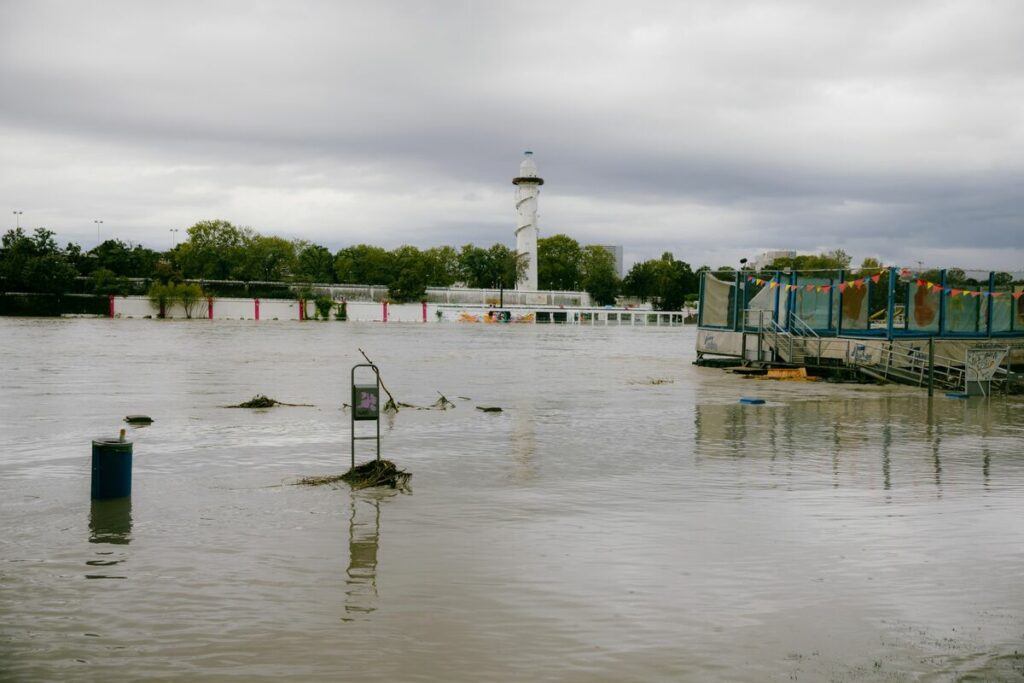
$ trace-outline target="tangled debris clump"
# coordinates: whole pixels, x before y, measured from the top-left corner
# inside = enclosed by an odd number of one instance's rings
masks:
[[[386,486],[392,488],[405,489],[412,474],[398,469],[394,463],[388,460],[373,460],[355,467],[343,474],[305,477],[298,480],[296,485],[315,486],[336,483],[341,480],[347,483],[354,489],[361,489],[382,486]]]
[[[295,482],[296,485],[313,486],[332,484],[342,480],[345,475],[324,475],[322,476],[316,476],[304,477]]]
[[[312,407],[312,404],[301,404],[281,402],[261,394],[258,394],[251,399],[236,405],[224,406],[228,408],[249,408],[253,409],[266,408],[271,408],[279,405],[283,406],[302,407]]]

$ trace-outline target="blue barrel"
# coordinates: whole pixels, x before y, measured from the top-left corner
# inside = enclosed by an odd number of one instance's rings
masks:
[[[131,495],[131,485],[133,450],[132,442],[115,439],[101,439],[92,441],[92,464],[91,497],[95,499],[103,499],[127,497]]]

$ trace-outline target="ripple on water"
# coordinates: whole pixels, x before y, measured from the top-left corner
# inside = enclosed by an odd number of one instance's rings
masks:
[[[0,321],[0,347],[9,350],[0,392],[0,559],[0,636],[8,673],[16,679],[92,680],[109,676],[336,680],[340,671],[358,680],[847,680],[997,678],[1019,667],[1024,549],[1020,400],[927,401],[921,391],[895,387],[759,382],[692,365],[694,331],[543,326],[378,325],[122,320]],[[445,412],[407,410],[382,421],[383,454],[414,473],[411,494],[289,485],[301,475],[340,473],[350,462],[349,416],[340,411],[359,346],[380,364],[386,384],[400,400],[429,405],[441,390],[459,406]],[[155,424],[128,432],[135,445],[133,495],[127,506],[94,508],[88,503],[89,444],[97,434],[115,434],[129,413],[150,414]],[[315,407],[249,411],[223,408],[258,393]],[[737,404],[746,394],[767,399],[762,407]],[[476,405],[502,405],[501,414],[483,414]],[[361,441],[360,461],[374,453]]]

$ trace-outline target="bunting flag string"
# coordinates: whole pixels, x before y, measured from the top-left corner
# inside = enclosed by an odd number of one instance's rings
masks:
[[[1024,290],[1013,292],[978,290],[973,290],[951,287],[944,287],[940,284],[929,281],[922,278],[916,278],[916,286],[925,288],[930,292],[943,292],[952,297],[1000,297],[1006,294],[1011,295],[1013,299],[1018,300],[1024,295]],[[783,291],[788,292],[802,289],[800,284],[784,283],[774,280],[767,280],[751,275],[747,277],[747,282],[762,286],[766,285],[772,289],[782,287]],[[840,293],[844,293],[849,287],[863,288],[868,280],[875,284],[880,283],[881,273],[877,273],[871,276],[850,281],[838,283],[835,287]],[[803,289],[808,292],[828,293],[832,290],[833,285],[804,284]],[[900,271],[901,277],[907,278],[912,274],[910,270],[904,269]]]

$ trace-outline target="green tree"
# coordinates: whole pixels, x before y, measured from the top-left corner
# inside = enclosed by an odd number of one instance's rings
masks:
[[[525,272],[527,265],[527,256],[518,254],[514,250],[502,244],[494,244],[486,251],[495,277],[490,286],[495,287],[513,288]]]
[[[182,306],[187,318],[191,319],[205,296],[201,286],[195,283],[179,283],[168,285],[172,290],[172,295]]]
[[[583,249],[582,258],[581,277],[583,289],[589,293],[594,303],[598,305],[613,305],[620,288],[620,281],[615,268],[615,259],[611,252],[603,247],[596,245],[588,245]]]
[[[299,240],[296,244],[297,255],[295,275],[298,279],[306,282],[329,283],[335,282],[334,263],[334,257],[326,247]]]
[[[392,278],[391,254],[382,248],[365,244],[361,244],[342,249],[335,256],[334,267],[337,281],[342,283],[376,285],[389,285]]]
[[[246,249],[255,236],[252,230],[247,228],[239,228],[224,220],[213,220],[198,222],[188,230],[188,239],[175,249],[175,260],[186,278],[207,279],[237,279],[245,277],[245,265]]]
[[[686,298],[699,290],[699,278],[692,270],[689,264],[675,259],[671,252],[665,252],[658,266],[658,296],[655,307],[661,310],[681,310],[685,304]]]
[[[658,271],[658,262],[653,260],[638,262],[633,265],[623,280],[622,285],[622,291],[629,296],[636,297],[642,302],[646,302],[657,295]]]
[[[93,290],[96,294],[105,295],[123,295],[128,293],[129,289],[129,284],[125,277],[116,275],[113,271],[105,268],[98,268],[91,273],[91,277],[93,284]]]
[[[393,270],[393,276],[388,284],[390,298],[397,302],[421,301],[426,293],[428,270],[427,260],[418,248],[408,245],[402,245],[391,252],[391,262]]]
[[[0,242],[0,273],[7,291],[15,291],[61,293],[68,291],[78,273],[53,239],[54,233],[44,228],[37,228],[31,236],[27,236],[21,228],[7,231]]]
[[[761,267],[762,271],[774,271],[791,270],[802,271],[847,269],[851,262],[851,258],[844,250],[837,249],[815,255],[808,254],[798,255],[794,257],[780,257]]]
[[[279,237],[267,237],[259,235],[251,235],[243,247],[243,263],[240,275],[246,280],[267,281],[279,282],[288,279],[295,270],[296,262],[295,246],[292,242]]]
[[[685,304],[687,298],[691,298],[699,291],[699,274],[693,272],[689,264],[675,259],[671,252],[665,252],[660,259],[635,264],[623,282],[623,289],[629,295],[638,297],[643,301],[652,300],[654,307],[660,310],[680,310]]]
[[[460,277],[459,263],[459,254],[453,247],[448,246],[429,248],[423,252],[427,271],[427,286],[442,287],[451,287]]]
[[[468,287],[479,288],[490,287],[496,276],[491,272],[490,259],[486,249],[477,247],[471,243],[463,246],[460,250],[458,258],[459,268],[462,280]]]
[[[151,286],[148,292],[148,297],[152,306],[158,310],[157,318],[166,318],[167,310],[174,305],[176,298],[176,289],[174,283],[169,283],[155,282]]]
[[[495,244],[487,249],[477,247],[470,243],[462,247],[458,256],[459,271],[463,282],[469,287],[480,288],[514,287],[525,266],[524,260],[508,247],[501,244]]]
[[[551,237],[538,239],[538,285],[540,289],[571,291],[580,290],[583,252],[577,241],[563,234],[556,234]]]

